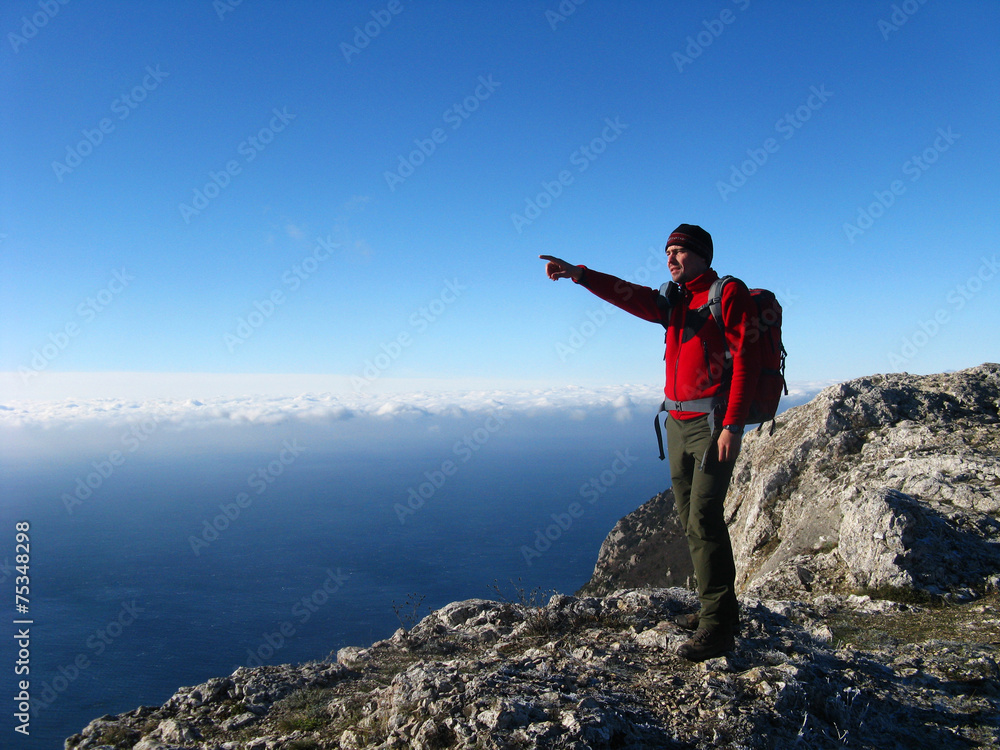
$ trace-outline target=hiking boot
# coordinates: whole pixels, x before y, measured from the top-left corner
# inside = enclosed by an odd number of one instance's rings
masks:
[[[679,615],[673,619],[674,623],[683,629],[693,631],[697,630],[700,620],[700,613],[697,612],[693,613]]]
[[[698,629],[700,621],[700,613],[695,613],[679,615],[672,619],[674,623],[683,629],[694,631]],[[732,628],[734,634],[738,633],[739,629],[739,620],[737,619]]]
[[[678,655],[690,661],[700,662],[731,650],[735,648],[735,640],[731,628],[723,626],[709,628],[699,628],[692,637],[678,648]]]

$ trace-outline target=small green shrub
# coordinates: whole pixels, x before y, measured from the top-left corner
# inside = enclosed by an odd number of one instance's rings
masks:
[[[309,738],[299,738],[288,743],[283,746],[283,750],[320,750],[321,746],[317,741]]]
[[[290,694],[275,706],[280,712],[277,722],[279,729],[285,732],[302,731],[314,731],[327,725],[331,720],[326,707],[333,692],[329,689],[303,689]]]
[[[102,744],[111,745],[117,748],[131,748],[140,739],[141,735],[136,731],[125,726],[117,725],[102,729],[100,736],[100,740]]]
[[[307,713],[296,713],[281,718],[278,722],[278,728],[284,732],[303,731],[314,731],[326,725],[327,721],[325,718]]]

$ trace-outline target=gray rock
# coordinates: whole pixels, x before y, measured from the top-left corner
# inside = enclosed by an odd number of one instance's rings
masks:
[[[159,737],[164,743],[181,745],[191,743],[200,739],[200,733],[192,727],[173,718],[162,720],[154,732],[154,735]]]
[[[349,668],[362,665],[367,658],[367,649],[356,647],[345,647],[338,650],[336,654],[336,662]]]
[[[133,746],[133,750],[197,750],[198,746],[190,745],[178,745],[165,743],[151,738],[144,738]]]
[[[660,493],[631,513],[618,521],[601,546],[593,575],[586,585],[579,590],[579,595],[600,595],[609,593],[615,589],[645,586],[669,588],[689,585],[693,579],[693,569],[685,536],[674,509],[673,491],[668,489]]]
[[[933,594],[995,589],[1000,556],[1000,365],[986,364],[962,372],[928,376],[893,374],[863,378],[824,389],[813,401],[780,414],[774,433],[756,430],[746,434],[726,506],[741,592],[775,596],[802,596],[879,586],[919,589]],[[602,546],[594,573],[582,592],[605,592],[617,587],[681,585],[674,572],[680,564],[661,562],[687,556],[684,540],[667,510],[673,499],[664,492],[618,522]]]
[[[226,732],[241,729],[253,723],[259,719],[257,715],[251,712],[245,712],[225,720],[221,725]]]

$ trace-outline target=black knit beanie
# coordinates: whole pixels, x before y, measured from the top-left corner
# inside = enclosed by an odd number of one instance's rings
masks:
[[[678,245],[694,252],[706,260],[707,264],[711,266],[714,253],[713,242],[710,234],[698,225],[681,224],[669,236],[666,247],[673,245]]]

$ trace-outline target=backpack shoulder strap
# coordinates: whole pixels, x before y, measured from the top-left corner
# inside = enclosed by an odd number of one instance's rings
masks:
[[[708,300],[705,306],[708,307],[710,313],[715,320],[720,329],[725,333],[725,326],[722,313],[721,301],[725,284],[736,279],[730,275],[726,275],[715,280],[709,289]]]
[[[669,322],[672,308],[676,301],[677,293],[677,284],[672,281],[661,284],[656,299],[657,305],[661,314],[660,322],[666,330],[669,328]]]

